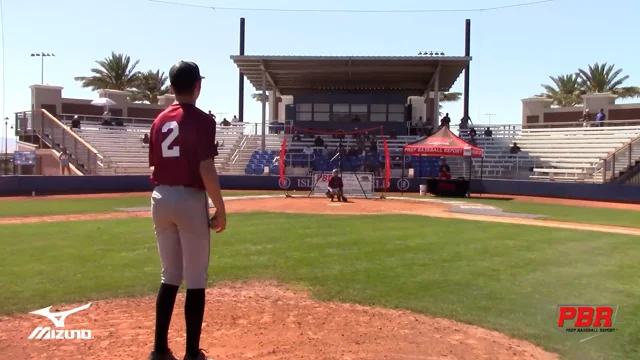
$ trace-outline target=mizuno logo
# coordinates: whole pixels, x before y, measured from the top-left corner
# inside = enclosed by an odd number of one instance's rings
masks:
[[[37,326],[29,336],[28,339],[42,340],[45,339],[57,339],[61,340],[66,339],[93,339],[91,330],[82,329],[76,330],[59,329]],[[51,320],[56,328],[64,328],[65,324],[65,320],[69,315],[88,309],[92,303],[87,304],[70,310],[57,312],[51,312],[52,306],[38,310],[29,313],[43,316]]]
[[[66,317],[72,314],[86,309],[90,307],[91,303],[86,304],[80,307],[64,311],[52,313],[50,310],[52,306],[38,310],[30,312],[32,314],[40,315],[45,317],[51,320],[55,327],[64,327],[64,324]]]

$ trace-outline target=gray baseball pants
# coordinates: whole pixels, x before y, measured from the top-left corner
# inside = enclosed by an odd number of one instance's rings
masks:
[[[210,257],[210,240],[208,202],[208,198],[205,191],[181,186],[157,186],[154,190],[151,197],[151,209],[153,222],[162,269],[161,274],[162,283],[179,286],[184,279],[187,289],[201,289],[206,288],[208,277],[208,269]]]

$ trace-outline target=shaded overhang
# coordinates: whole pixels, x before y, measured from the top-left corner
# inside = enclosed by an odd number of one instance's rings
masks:
[[[418,95],[422,95],[429,91],[434,91],[435,76],[438,72],[438,91],[448,92],[471,60],[471,57],[421,56],[394,57],[378,56],[266,56],[239,55],[230,57],[257,91],[276,91],[281,95],[290,95],[311,90],[351,90],[370,91],[375,90],[394,91]]]

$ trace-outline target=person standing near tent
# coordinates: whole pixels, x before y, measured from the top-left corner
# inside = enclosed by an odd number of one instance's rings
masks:
[[[446,162],[446,160],[443,156],[440,160],[439,175],[440,179],[447,179],[445,180],[451,179],[451,172],[450,167]]]

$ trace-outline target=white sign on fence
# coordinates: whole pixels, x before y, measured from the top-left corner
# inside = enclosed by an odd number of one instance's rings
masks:
[[[341,175],[344,184],[343,191],[345,196],[374,196],[374,190],[375,182],[373,173],[363,172],[345,172]],[[323,194],[327,191],[329,180],[332,176],[330,172],[313,172],[313,181],[312,194]]]

